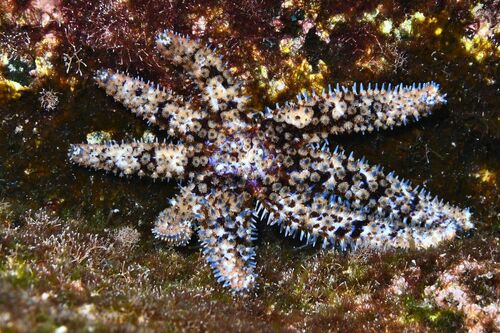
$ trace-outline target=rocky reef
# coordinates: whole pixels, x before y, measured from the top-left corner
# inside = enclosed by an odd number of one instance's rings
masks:
[[[499,268],[499,205],[498,179],[499,163],[498,84],[499,32],[498,1],[423,2],[369,1],[354,4],[338,1],[154,1],[8,0],[0,3],[0,132],[3,138],[0,148],[0,330],[9,332],[122,331],[342,331],[464,331],[485,332],[498,330]],[[212,273],[199,252],[198,244],[211,241],[201,233],[191,242],[190,226],[175,230],[150,232],[155,221],[184,214],[169,207],[157,216],[178,191],[178,183],[156,183],[133,178],[121,179],[69,166],[66,148],[88,136],[88,144],[137,139],[152,145],[175,134],[149,128],[95,86],[95,72],[105,67],[155,81],[174,95],[174,102],[198,110],[205,99],[193,77],[179,75],[177,66],[165,66],[154,45],[159,32],[171,29],[210,45],[221,56],[229,74],[247,82],[248,105],[286,126],[293,125],[306,134],[313,119],[306,112],[296,119],[293,112],[325,94],[342,102],[344,98],[342,86],[368,90],[368,82],[404,82],[410,85],[414,82],[439,82],[448,104],[417,123],[389,132],[368,131],[360,109],[353,109],[353,119],[318,140],[338,134],[330,144],[365,156],[373,163],[380,163],[414,183],[421,183],[435,194],[461,207],[470,207],[476,229],[427,249],[374,251],[368,248],[348,254],[303,247],[299,240],[281,238],[278,229],[261,221],[256,224],[259,286],[244,295],[233,295],[212,281]],[[410,114],[394,120],[394,127],[416,117]],[[186,247],[170,249],[160,238]],[[364,136],[343,136],[354,131],[367,132]],[[338,94],[334,86],[328,91],[329,82],[340,82]],[[293,107],[284,103],[294,99]]]

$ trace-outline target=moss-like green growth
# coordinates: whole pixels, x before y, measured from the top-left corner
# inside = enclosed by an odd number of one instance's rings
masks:
[[[27,263],[20,258],[16,257],[7,257],[0,261],[0,277],[10,283],[13,287],[20,288],[27,288],[33,285],[36,281],[36,276]]]
[[[463,326],[463,316],[459,313],[449,310],[440,310],[433,306],[422,301],[419,301],[410,296],[405,296],[402,301],[405,309],[404,321],[417,321],[428,324],[439,332],[456,332]]]
[[[19,83],[20,85],[27,86],[33,81],[33,77],[30,75],[30,71],[35,68],[34,63],[32,63],[28,60],[20,58],[12,58],[1,65],[3,70],[3,76],[8,80]]]

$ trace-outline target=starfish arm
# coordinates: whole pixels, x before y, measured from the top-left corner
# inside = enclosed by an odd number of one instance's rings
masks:
[[[229,288],[234,292],[240,292],[250,289],[255,286],[256,275],[254,271],[255,267],[255,251],[252,242],[255,238],[256,232],[251,208],[241,207],[241,203],[249,200],[228,192],[224,193],[219,192],[209,196],[207,203],[206,219],[199,223],[198,235],[203,248],[203,253],[213,270],[218,282]]]
[[[206,112],[195,110],[182,97],[177,95],[170,90],[166,90],[154,85],[153,83],[145,82],[141,79],[132,77],[125,74],[108,70],[100,70],[96,72],[95,79],[98,85],[105,90],[107,95],[111,96],[130,110],[139,117],[160,128],[168,130],[170,135],[179,136],[183,136],[190,132],[197,132],[201,127],[201,122],[206,116]]]
[[[199,86],[201,93],[202,100],[206,103],[211,111],[215,112],[229,110],[235,108],[242,110],[248,99],[242,96],[241,86],[242,84],[239,80],[235,79],[222,60],[222,57],[218,55],[211,49],[205,46],[198,41],[181,35],[169,30],[167,30],[157,36],[156,44],[162,55],[173,64],[182,66],[194,79],[195,83]]]
[[[273,212],[279,219],[286,220],[288,215],[292,217],[284,226],[290,226],[290,231],[303,229],[311,234],[311,223],[315,228],[336,233],[337,238],[350,240],[358,239],[357,244],[374,247],[416,247],[425,248],[455,237],[458,232],[473,228],[470,212],[441,202],[422,191],[412,188],[409,182],[400,179],[392,173],[385,174],[379,166],[371,166],[363,160],[355,160],[351,154],[347,156],[343,151],[336,150],[332,153],[302,147],[294,157],[284,162],[285,172],[280,172],[281,176],[277,182],[279,186],[271,185],[267,198],[272,204],[265,207]],[[331,230],[333,223],[338,223],[335,230]],[[316,236],[321,234],[316,230],[312,235]],[[348,215],[347,208],[353,215]]]
[[[126,176],[136,174],[140,176],[148,176],[154,179],[158,179],[183,178],[188,164],[188,150],[181,144],[152,143],[138,142],[120,144],[112,142],[102,144],[72,144],[69,150],[69,159],[71,162],[82,166],[114,173],[120,176]]]
[[[314,93],[310,96],[306,94],[298,95],[296,102],[288,102],[282,107],[278,106],[274,109],[267,108],[265,113],[267,117],[282,125],[292,126],[299,129],[304,138],[313,138],[318,135],[324,138],[331,134],[346,134],[356,132],[370,132],[377,130],[391,128],[404,125],[409,122],[430,115],[434,109],[446,102],[445,95],[441,93],[438,84],[432,82],[410,86],[399,85],[393,88],[382,86],[379,90],[378,85],[373,88],[364,89],[362,84],[358,90],[355,84],[352,88],[339,87],[325,91],[318,95]]]
[[[187,244],[191,239],[193,232],[193,223],[201,217],[201,209],[204,198],[192,192],[195,186],[192,184],[182,187],[180,193],[175,198],[170,200],[171,207],[167,208],[161,212],[155,222],[155,225],[152,231],[156,238],[163,240],[172,246],[182,246]]]
[[[288,193],[274,196],[273,199],[267,199],[257,204],[255,210],[254,215],[261,220],[266,220],[268,224],[272,225],[276,224],[280,226],[280,230],[285,236],[298,237],[307,244],[314,245],[321,244],[323,248],[331,247],[336,248],[342,251],[355,248],[359,240],[360,232],[367,223],[367,216],[359,212],[350,210],[345,206],[335,201],[330,201],[321,194],[312,196],[310,192],[300,194],[294,193]]]
[[[170,207],[163,210],[158,216],[155,222],[155,226],[152,231],[156,238],[165,241],[168,245],[175,246],[184,246],[190,241],[193,232],[192,227],[192,221],[187,218],[185,214],[177,211],[176,207]]]

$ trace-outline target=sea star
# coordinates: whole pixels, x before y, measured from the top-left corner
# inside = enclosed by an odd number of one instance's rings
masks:
[[[68,158],[74,163],[124,176],[135,174],[161,180],[173,178],[187,180],[178,195],[170,201],[171,206],[160,213],[153,229],[155,236],[173,246],[187,245],[195,229],[203,247],[203,253],[213,270],[217,281],[237,292],[248,290],[256,285],[255,252],[252,242],[256,237],[255,220],[260,219],[280,226],[286,236],[298,236],[308,244],[344,250],[365,247],[380,249],[391,248],[425,248],[455,237],[458,232],[473,228],[469,210],[457,208],[431,197],[425,190],[411,187],[408,181],[398,179],[393,172],[385,174],[382,168],[354,158],[338,148],[331,152],[324,140],[333,134],[372,131],[400,126],[414,119],[430,115],[431,111],[447,101],[434,82],[409,86],[376,85],[329,88],[320,93],[298,95],[296,101],[255,113],[244,93],[245,83],[235,78],[215,52],[197,41],[169,30],[158,35],[156,44],[163,57],[188,72],[199,89],[201,98],[195,103],[158,86],[123,73],[101,70],[97,72],[96,81],[111,96],[140,117],[179,139],[177,143],[140,142],[71,145]]]

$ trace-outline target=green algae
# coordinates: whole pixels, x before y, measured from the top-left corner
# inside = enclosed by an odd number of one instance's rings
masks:
[[[26,288],[32,285],[36,281],[37,277],[31,270],[29,266],[26,262],[21,259],[15,258],[7,258],[6,262],[0,262],[0,273],[4,279],[6,279],[13,287],[18,288]]]
[[[462,326],[463,322],[463,318],[461,314],[450,310],[440,310],[429,304],[415,299],[410,296],[403,297],[403,303],[406,312],[404,321],[415,321],[426,322],[438,332],[457,332]]]
[[[6,65],[4,65],[3,76],[7,79],[18,83],[24,86],[28,86],[33,81],[33,77],[31,77],[29,72],[35,68],[34,63],[30,63],[28,60],[17,58],[13,58],[15,59],[10,59]]]

